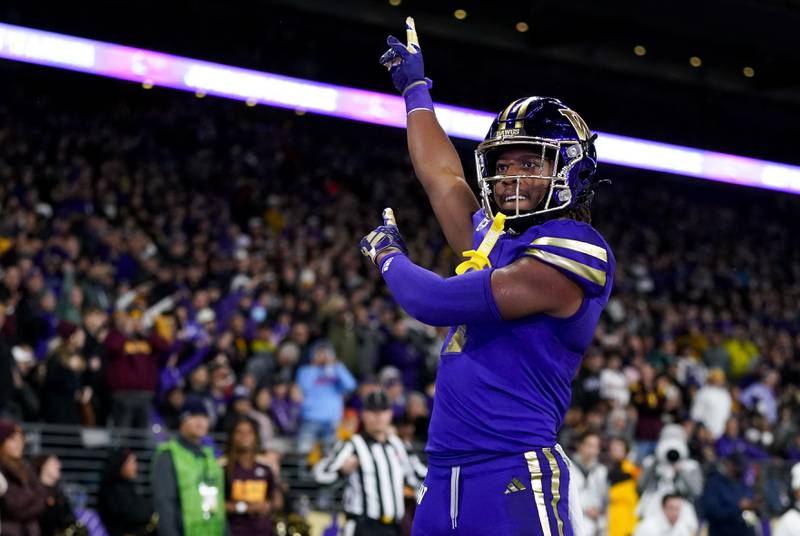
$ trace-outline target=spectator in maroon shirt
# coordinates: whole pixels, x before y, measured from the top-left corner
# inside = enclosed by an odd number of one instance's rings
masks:
[[[654,452],[656,443],[663,425],[662,416],[665,412],[667,404],[667,397],[656,379],[656,371],[652,365],[646,362],[640,366],[641,380],[630,385],[632,405],[637,409],[638,419],[635,431],[635,436],[637,443],[638,451],[637,456],[641,459]]]
[[[112,417],[116,428],[143,428],[149,426],[152,402],[158,379],[158,357],[160,352],[166,350],[166,343],[155,333],[149,336],[145,335],[140,318],[135,314],[128,314],[119,310],[115,315],[113,328],[106,337],[104,344],[107,361],[106,377],[112,398]]]

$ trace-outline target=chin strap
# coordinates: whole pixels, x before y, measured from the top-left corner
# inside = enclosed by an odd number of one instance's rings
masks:
[[[461,275],[469,271],[476,270],[482,270],[486,268],[491,268],[491,264],[489,260],[489,255],[503,231],[506,218],[506,215],[498,211],[494,218],[490,227],[477,249],[465,251],[461,255],[467,259],[456,266],[455,273]]]

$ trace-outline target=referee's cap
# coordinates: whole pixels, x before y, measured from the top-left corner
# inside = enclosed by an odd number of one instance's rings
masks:
[[[381,390],[377,390],[366,395],[363,402],[363,411],[383,411],[391,408],[391,404],[388,397],[385,392]]]

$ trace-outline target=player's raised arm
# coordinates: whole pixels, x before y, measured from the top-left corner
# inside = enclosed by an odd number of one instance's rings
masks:
[[[394,85],[406,101],[408,147],[416,175],[422,184],[450,246],[459,254],[472,247],[472,225],[471,216],[479,207],[477,200],[464,178],[464,172],[458,155],[452,143],[440,125],[434,113],[430,94],[431,80],[424,77],[424,64],[413,20],[409,17],[406,22],[408,46],[391,36],[387,39],[390,49],[381,58],[381,63],[390,69]]]

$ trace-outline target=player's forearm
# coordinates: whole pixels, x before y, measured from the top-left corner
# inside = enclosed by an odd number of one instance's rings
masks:
[[[437,219],[440,223],[448,243],[455,252],[460,253],[471,248],[472,236],[471,216],[478,208],[477,200],[464,179],[460,160],[450,140],[438,123],[433,112],[418,110],[408,115],[408,128],[407,133],[409,150],[416,174],[428,197]]]
[[[418,110],[411,113],[407,119],[407,135],[409,152],[416,175],[430,196],[438,188],[446,187],[448,182],[457,181],[463,181],[464,174],[460,159],[451,141],[439,124],[434,112],[426,110]]]
[[[436,274],[416,265],[404,253],[395,253],[386,256],[380,263],[381,272],[397,303],[410,315],[421,322],[435,326],[450,326],[464,324],[487,323],[502,320],[493,296],[491,286],[491,271],[475,271],[445,279]]]

